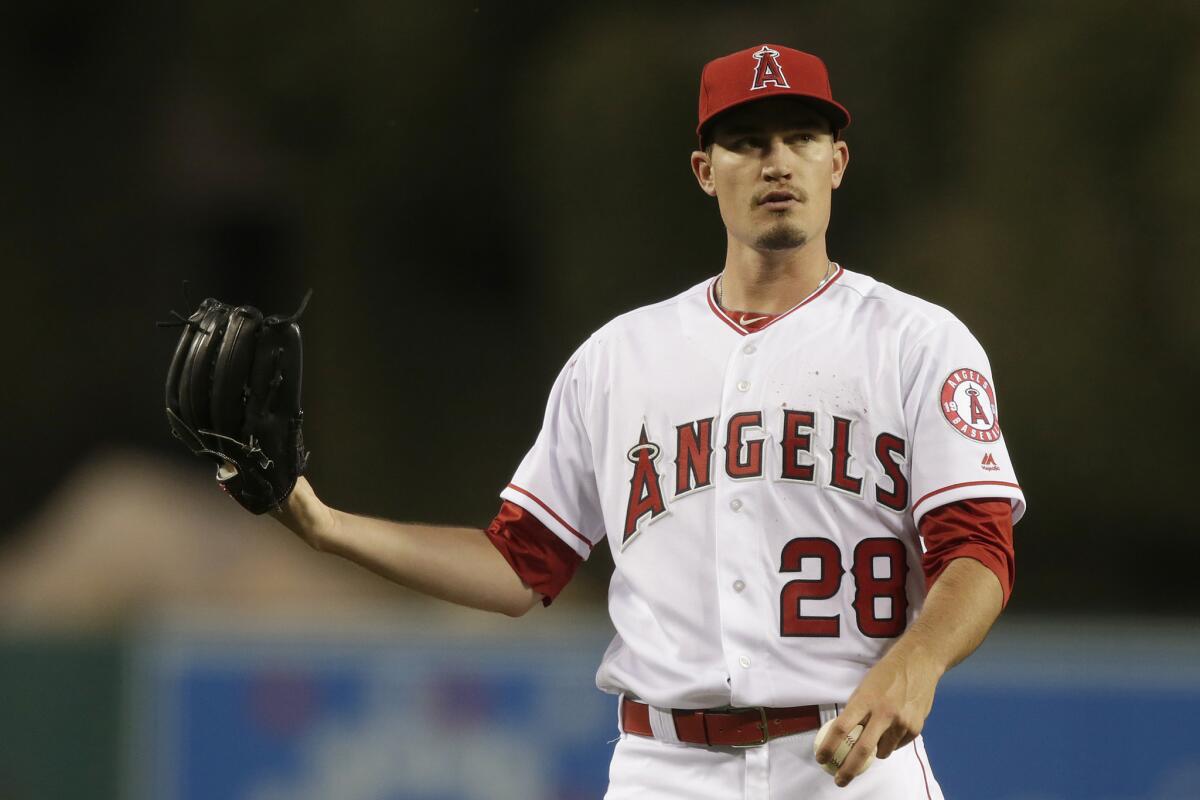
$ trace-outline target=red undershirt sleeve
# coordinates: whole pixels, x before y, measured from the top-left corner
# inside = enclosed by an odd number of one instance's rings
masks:
[[[922,563],[927,588],[931,587],[949,563],[956,558],[965,557],[975,559],[996,574],[1003,591],[1003,605],[1008,605],[1015,577],[1015,555],[1013,539],[1012,504],[1009,499],[973,499],[954,502],[932,509],[922,517],[919,525],[925,548]]]
[[[1010,598],[1015,576],[1015,558],[1010,500],[960,500],[934,509],[923,516],[919,527],[926,546],[922,564],[927,586],[932,586],[946,566],[956,558],[967,557],[977,560],[996,574],[1001,586],[1005,606]],[[488,537],[524,583],[543,596],[543,604],[549,606],[572,577],[582,560],[578,554],[533,516],[514,503],[504,501],[497,515],[486,531]]]
[[[543,596],[543,605],[548,607],[570,580],[583,559],[569,546],[531,514],[516,504],[506,500],[485,533],[523,582]]]

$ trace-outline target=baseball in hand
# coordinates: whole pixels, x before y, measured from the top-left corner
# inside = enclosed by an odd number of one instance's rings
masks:
[[[851,730],[845,739],[836,749],[830,761],[820,765],[828,774],[835,775],[844,762],[850,751],[863,732],[863,727],[861,723]],[[814,754],[820,746],[834,720],[830,719],[819,729],[814,740]],[[875,754],[870,753],[864,765],[863,770],[867,769],[874,760]]]

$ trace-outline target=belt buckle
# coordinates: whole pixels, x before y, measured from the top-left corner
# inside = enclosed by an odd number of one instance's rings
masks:
[[[766,707],[759,707],[749,707],[733,709],[728,709],[731,711],[757,711],[760,717],[760,721],[758,724],[761,734],[761,740],[744,744],[737,744],[731,745],[731,747],[740,749],[756,747],[764,745],[770,740]]]

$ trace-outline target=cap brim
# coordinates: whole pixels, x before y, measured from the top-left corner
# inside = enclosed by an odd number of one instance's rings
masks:
[[[777,97],[790,97],[799,100],[812,107],[830,122],[832,130],[835,134],[849,126],[851,119],[849,112],[840,104],[821,97],[793,92],[779,91],[757,97],[741,99],[714,110],[697,126],[696,132],[702,143],[705,137],[705,132],[717,121],[719,117],[727,112],[751,103]]]

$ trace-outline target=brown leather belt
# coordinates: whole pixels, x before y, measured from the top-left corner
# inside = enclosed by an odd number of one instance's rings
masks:
[[[671,713],[678,738],[682,742],[699,745],[744,747],[764,744],[770,739],[814,730],[821,725],[819,706],[804,706],[784,708],[766,708],[700,709],[696,710],[672,709]],[[622,704],[621,715],[623,731],[641,736],[655,737],[650,721],[650,706],[624,697]]]

